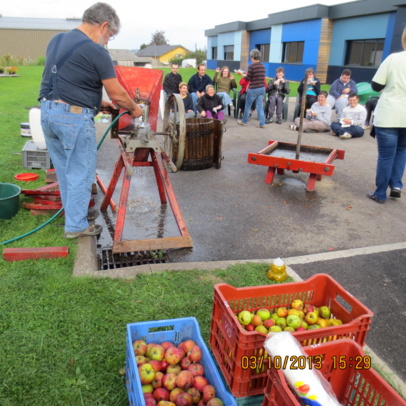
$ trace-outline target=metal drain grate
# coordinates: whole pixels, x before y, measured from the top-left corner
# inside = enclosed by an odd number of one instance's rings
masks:
[[[98,251],[98,270],[106,270],[122,268],[133,266],[149,264],[156,264],[165,263],[168,259],[168,255],[166,251],[145,251],[139,252],[119,253],[113,254],[112,249],[103,249]]]

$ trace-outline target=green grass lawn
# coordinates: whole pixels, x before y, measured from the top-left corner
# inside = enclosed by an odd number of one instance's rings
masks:
[[[29,247],[68,246],[70,250],[69,258],[15,262],[6,262],[0,255],[0,382],[0,406],[92,405],[111,406],[128,404],[124,378],[118,372],[125,364],[126,324],[141,321],[194,316],[198,319],[203,337],[207,341],[209,334],[214,284],[224,282],[237,286],[256,286],[270,283],[265,274],[269,264],[248,264],[210,272],[195,271],[183,272],[168,272],[139,276],[133,280],[73,278],[72,271],[77,242],[62,238],[61,218],[34,234],[7,245],[0,245],[0,253],[7,247]],[[28,121],[28,108],[38,104],[37,99],[43,67],[19,67],[19,78],[0,78],[0,182],[17,183],[24,188],[33,189],[44,185],[45,172],[40,170],[28,170],[41,175],[36,182],[19,182],[14,179],[15,174],[23,172],[21,151],[27,139],[20,136],[20,123]],[[33,216],[21,207],[18,214],[10,220],[0,220],[0,243],[25,233],[43,223],[50,216]]]

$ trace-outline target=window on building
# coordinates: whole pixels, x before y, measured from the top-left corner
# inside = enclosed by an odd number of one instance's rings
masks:
[[[283,43],[283,57],[282,59],[284,63],[302,63],[303,59],[304,45],[304,41],[300,42],[289,42]]]
[[[224,60],[234,61],[234,46],[232,45],[226,45],[228,46],[224,46]]]
[[[260,44],[262,45],[257,45],[256,47],[261,53],[261,62],[269,62],[270,45],[268,44]]]
[[[212,47],[212,58],[210,59],[215,60],[217,60],[217,49],[219,48],[215,47]]]
[[[375,67],[379,66],[382,61],[382,57],[384,45],[384,39],[370,39],[368,40],[356,40],[347,42],[347,55],[345,63],[346,65],[365,66]]]

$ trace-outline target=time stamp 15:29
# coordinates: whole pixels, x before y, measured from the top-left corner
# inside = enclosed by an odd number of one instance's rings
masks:
[[[244,369],[260,370],[265,369],[279,369],[302,370],[307,368],[310,369],[322,369],[323,355],[309,356],[301,355],[303,356],[276,356],[272,357],[242,356],[241,361],[241,368]],[[334,370],[338,369],[343,370],[349,368],[353,368],[358,370],[371,368],[371,357],[367,355],[361,356],[348,357],[344,355],[339,356],[331,356],[331,368]]]

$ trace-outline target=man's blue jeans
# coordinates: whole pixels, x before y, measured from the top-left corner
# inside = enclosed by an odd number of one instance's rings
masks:
[[[406,162],[406,128],[393,128],[375,127],[376,136],[378,147],[378,154],[376,178],[376,185],[375,196],[381,200],[386,200],[388,187],[402,189],[403,186],[402,179],[404,173]]]
[[[41,101],[41,122],[49,154],[57,174],[63,207],[65,212],[65,232],[72,232],[82,231],[89,227],[87,217],[92,185],[95,179],[97,152],[96,139],[94,121],[94,110],[84,108],[81,114],[70,113],[70,105],[51,101]]]
[[[265,87],[260,88],[248,89],[244,111],[244,115],[242,121],[245,125],[248,121],[250,112],[252,104],[255,102],[256,109],[258,114],[260,125],[263,126],[265,125],[265,119],[264,110],[262,105],[265,94]]]

